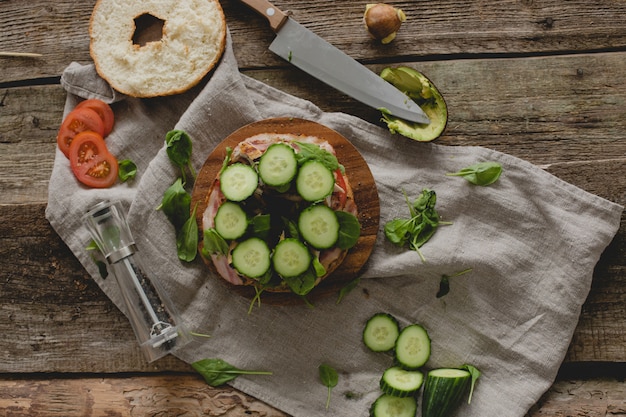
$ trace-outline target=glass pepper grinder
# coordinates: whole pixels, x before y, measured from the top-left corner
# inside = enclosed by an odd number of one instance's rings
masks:
[[[137,252],[136,245],[125,217],[124,211],[120,202],[103,201],[94,206],[84,217],[85,224],[107,261],[116,279],[127,308],[129,319],[145,357],[151,362],[162,357],[190,341],[189,333],[182,323],[171,302],[160,286],[158,280],[152,280],[146,275]]]

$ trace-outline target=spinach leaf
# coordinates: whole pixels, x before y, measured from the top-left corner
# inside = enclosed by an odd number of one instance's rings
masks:
[[[283,277],[284,280],[288,285],[293,292],[298,295],[305,295],[309,293],[314,287],[315,282],[317,278],[315,273],[310,267],[307,271],[300,275],[295,277]]]
[[[294,142],[298,145],[299,151],[296,155],[299,165],[300,165],[309,160],[317,160],[323,164],[332,171],[334,171],[339,168],[339,164],[335,155],[315,144],[302,142]]]
[[[502,172],[502,166],[496,162],[481,162],[462,169],[453,173],[447,173],[448,176],[461,176],[471,183],[480,186],[486,186],[492,184],[499,179]]]
[[[165,214],[169,220],[178,232],[189,218],[191,199],[191,195],[184,189],[182,179],[178,178],[165,192],[160,206],[156,209],[161,209]]]
[[[470,404],[475,385],[478,379],[481,376],[481,372],[475,367],[471,365],[467,364],[466,364],[461,367],[469,372],[470,372],[472,378],[471,383],[470,391],[468,399],[468,404]]]
[[[339,224],[339,236],[336,244],[341,250],[349,249],[356,245],[360,236],[361,230],[360,224],[357,218],[350,213],[342,211],[335,211]]]
[[[397,218],[390,221],[385,224],[384,229],[386,238],[392,243],[398,246],[404,246],[408,243],[409,249],[416,251],[424,263],[425,259],[420,249],[434,234],[440,225],[452,223],[440,221],[440,217],[435,208],[435,205],[437,200],[435,191],[428,189],[423,189],[419,197],[411,203],[407,195],[403,190],[403,192],[411,218]]]
[[[271,229],[270,214],[260,214],[252,217],[251,222],[252,227],[253,235],[258,237],[264,240],[267,240]]]
[[[182,172],[183,182],[186,183],[186,168],[188,168],[193,178],[196,176],[195,172],[191,163],[192,147],[191,137],[185,132],[181,130],[172,130],[167,133],[165,139],[167,154],[171,161],[180,168]]]
[[[326,364],[321,364],[318,368],[321,382],[328,388],[328,392],[327,396],[326,407],[328,409],[330,404],[331,394],[332,389],[338,384],[338,374],[336,370],[330,366]]]
[[[177,250],[179,259],[187,262],[191,262],[196,258],[198,243],[198,227],[195,216],[197,207],[196,205],[191,215],[184,224],[177,234]]]
[[[322,276],[326,273],[326,269],[320,261],[319,258],[319,252],[317,255],[312,257],[312,265],[315,272],[316,277],[320,277]]]
[[[202,254],[205,258],[209,258],[213,254],[220,254],[227,255],[229,248],[228,244],[223,238],[214,228],[204,230],[203,235],[203,243]]]
[[[336,304],[339,304],[343,299],[348,294],[354,289],[357,287],[360,282],[360,277],[357,277],[357,278],[348,283],[340,289]]]
[[[121,182],[125,182],[131,180],[135,178],[137,173],[137,168],[136,164],[132,161],[128,159],[118,161],[118,166],[119,168],[118,173],[118,177]]]
[[[454,274],[449,276],[444,274],[441,278],[439,290],[436,295],[436,298],[440,298],[448,294],[450,289],[449,280],[451,278],[459,276],[469,272],[473,269],[472,268],[468,268],[466,269],[458,272]]]
[[[203,376],[205,380],[210,386],[217,387],[223,385],[241,375],[272,375],[272,372],[266,371],[255,371],[239,369],[233,366],[221,359],[202,359],[191,364],[193,368]]]

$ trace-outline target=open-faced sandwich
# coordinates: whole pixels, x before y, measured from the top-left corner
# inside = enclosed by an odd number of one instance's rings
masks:
[[[203,239],[200,245],[203,258],[226,281],[235,286],[254,286],[258,290],[273,292],[292,292],[299,295],[306,295],[341,264],[350,248],[356,244],[360,234],[360,227],[353,192],[344,168],[337,159],[334,148],[326,141],[314,136],[279,133],[264,133],[251,136],[228,149],[221,169],[215,178],[206,197],[206,209],[202,216]]]

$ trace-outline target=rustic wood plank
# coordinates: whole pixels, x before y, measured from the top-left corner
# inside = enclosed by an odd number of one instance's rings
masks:
[[[370,61],[374,58],[397,61],[447,55],[565,53],[572,51],[622,49],[626,46],[626,3],[607,0],[589,2],[578,0],[565,2],[554,0],[538,2],[530,0],[508,0],[496,2],[455,1],[429,3],[426,10],[420,2],[402,2],[398,3],[408,16],[395,41],[388,45],[382,45],[370,39],[362,23],[365,2],[359,0],[337,2],[328,0],[311,3],[294,0],[276,1],[277,6],[292,13],[294,18],[355,58]],[[89,62],[89,19],[95,0],[82,2],[34,0],[25,8],[21,2],[0,2],[0,25],[3,29],[3,35],[0,39],[0,50],[42,53],[40,58],[0,58],[0,83],[58,76],[71,61]],[[233,38],[236,56],[243,68],[255,68],[286,64],[266,50],[273,36],[266,22],[237,0],[221,0]]]
[[[492,59],[425,62],[412,65],[430,77],[441,90],[448,104],[450,114],[447,129],[437,143],[452,145],[481,145],[505,152],[539,165],[592,161],[615,157],[614,171],[598,176],[604,181],[605,174],[614,177],[614,190],[605,195],[615,201],[622,199],[625,179],[623,159],[626,154],[626,144],[622,138],[626,127],[626,81],[610,74],[626,73],[626,53],[601,53],[528,59]],[[0,203],[40,202],[47,200],[47,185],[54,157],[56,130],[61,122],[65,92],[58,84],[0,89],[0,168],[3,173],[0,185],[5,192],[0,197]],[[341,94],[295,69],[280,70],[250,70],[243,73],[279,89],[311,101],[327,111],[340,111],[352,114],[379,124],[380,113]],[[378,72],[383,66],[377,65],[370,67]]]
[[[16,417],[26,416],[67,417],[80,416],[84,417],[127,416],[187,415],[288,417],[284,413],[229,387],[211,388],[196,374],[167,374],[151,376],[120,376],[44,377],[36,374],[31,378],[15,378],[0,380],[0,414]],[[556,417],[575,416],[598,417],[625,415],[626,411],[626,386],[619,380],[607,378],[598,378],[587,380],[566,379],[558,381],[528,413],[526,417]]]

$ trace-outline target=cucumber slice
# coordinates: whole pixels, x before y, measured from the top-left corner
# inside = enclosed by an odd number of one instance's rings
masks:
[[[305,245],[300,241],[294,238],[288,238],[283,240],[276,245],[272,259],[274,270],[283,277],[287,278],[299,276],[305,272],[309,267],[311,263],[311,254]]]
[[[411,396],[402,398],[386,394],[383,394],[374,402],[370,410],[370,416],[375,417],[415,417],[417,409],[417,402],[415,398]]]
[[[396,341],[395,352],[396,359],[399,365],[405,369],[410,370],[416,370],[425,364],[430,357],[431,345],[430,339],[426,330],[420,324],[413,324],[402,329]]]
[[[290,183],[292,179],[296,176],[298,165],[294,149],[288,145],[283,143],[276,143],[269,146],[260,159],[258,166],[259,175],[263,182],[269,186],[278,187],[284,186]]]
[[[232,262],[235,269],[240,273],[251,278],[256,278],[265,274],[270,269],[270,250],[267,244],[259,238],[253,237],[239,243],[232,251]]]
[[[321,200],[333,193],[335,180],[332,171],[325,166],[322,162],[315,160],[308,160],[300,168],[296,180],[296,186],[298,193],[304,200],[312,202]]]
[[[317,249],[325,249],[333,247],[339,238],[339,223],[335,212],[329,207],[322,204],[318,204],[307,207],[300,213],[298,221],[298,228],[304,240]]]
[[[471,380],[471,373],[465,370],[450,368],[440,368],[428,372],[424,386],[422,409],[422,417],[447,417],[451,416],[466,395],[468,394]]]
[[[363,331],[363,340],[365,345],[371,350],[375,352],[383,352],[388,351],[394,348],[399,332],[399,325],[396,319],[388,313],[377,313],[368,320]]]
[[[390,367],[383,374],[380,381],[380,388],[384,393],[398,397],[405,397],[414,395],[419,390],[423,383],[424,379],[423,373],[419,371],[408,371],[398,367]]]
[[[258,186],[258,174],[251,166],[240,163],[236,163],[226,167],[220,176],[220,186],[221,190],[228,200],[239,202],[244,200],[251,196]]]
[[[247,215],[240,205],[234,202],[226,201],[219,208],[214,219],[216,231],[225,239],[232,240],[240,238],[246,231],[248,224]]]

